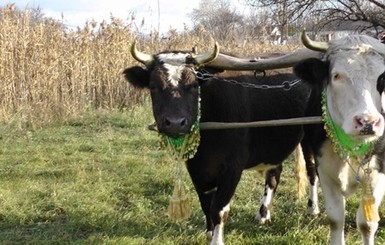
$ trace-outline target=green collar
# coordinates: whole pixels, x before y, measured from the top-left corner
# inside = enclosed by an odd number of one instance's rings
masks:
[[[160,138],[160,145],[162,149],[167,149],[172,156],[177,160],[181,159],[185,161],[192,158],[195,154],[200,143],[200,141],[199,118],[193,125],[189,134],[180,136],[177,138],[172,138],[163,134],[159,134]]]
[[[335,152],[340,155],[340,157],[344,158],[349,156],[354,157],[360,157],[364,156],[370,152],[373,148],[374,142],[363,142],[365,143],[358,142],[353,139],[348,135],[344,131],[344,130],[333,121],[328,110],[327,103],[327,94],[325,89],[322,95],[322,109],[323,113],[322,114],[324,125],[327,135],[331,141]]]

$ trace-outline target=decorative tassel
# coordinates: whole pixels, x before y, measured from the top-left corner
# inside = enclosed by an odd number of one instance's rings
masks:
[[[374,196],[369,194],[365,194],[362,199],[362,204],[363,208],[364,216],[367,222],[378,222],[380,219],[377,207],[375,205],[375,200]]]
[[[175,181],[175,184],[172,197],[171,197],[168,210],[169,217],[174,221],[183,220],[181,219],[186,219],[190,216],[191,210],[190,200],[186,194],[182,180],[179,179]]]

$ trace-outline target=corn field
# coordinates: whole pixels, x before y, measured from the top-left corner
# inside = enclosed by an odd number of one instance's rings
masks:
[[[5,122],[19,121],[33,125],[39,125],[80,115],[88,110],[101,108],[112,109],[124,109],[129,108],[142,101],[146,94],[134,89],[123,79],[122,72],[124,68],[137,64],[130,55],[130,46],[133,40],[137,39],[139,43],[139,48],[148,53],[154,53],[167,49],[189,49],[193,46],[197,46],[199,51],[207,51],[214,43],[214,39],[207,30],[199,30],[198,33],[185,32],[179,33],[171,29],[168,34],[168,38],[160,38],[160,34],[154,33],[150,36],[138,34],[140,30],[133,31],[132,25],[112,17],[109,23],[88,22],[76,30],[67,30],[59,25],[54,21],[33,21],[28,10],[17,12],[10,7],[0,8],[0,121]],[[249,42],[240,44],[229,34],[229,41],[224,44],[220,44],[221,50],[242,55],[251,56],[255,53],[262,53],[270,51],[278,47]],[[286,50],[294,47],[280,46]]]

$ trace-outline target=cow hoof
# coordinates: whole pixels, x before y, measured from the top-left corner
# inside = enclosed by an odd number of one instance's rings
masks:
[[[206,238],[209,244],[212,240],[213,236],[213,231],[206,231]]]
[[[225,245],[223,241],[211,241],[210,245]]]
[[[255,218],[259,225],[263,225],[266,224],[271,223],[270,215],[269,214],[265,217],[263,217],[258,213]]]
[[[314,216],[318,215],[320,212],[319,208],[317,207],[309,207],[306,212],[307,215]]]
[[[263,225],[271,223],[271,219],[261,218],[263,219],[258,220],[259,225]]]

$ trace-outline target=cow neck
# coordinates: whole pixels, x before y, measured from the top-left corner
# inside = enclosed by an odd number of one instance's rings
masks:
[[[185,161],[189,159],[193,158],[197,151],[197,149],[200,143],[200,118],[201,114],[200,105],[200,90],[198,93],[199,98],[198,99],[198,112],[197,119],[192,126],[189,134],[182,135],[177,138],[173,138],[159,132],[160,140],[160,144],[162,149],[168,150],[169,154],[177,160],[181,160]]]
[[[342,159],[349,157],[357,157],[355,158],[361,157],[368,156],[371,152],[373,148],[374,142],[367,142],[361,143],[356,141],[344,132],[342,128],[333,121],[328,110],[327,101],[327,93],[325,88],[322,95],[322,116],[324,124],[324,127],[326,131],[328,136],[332,143],[333,149]]]

